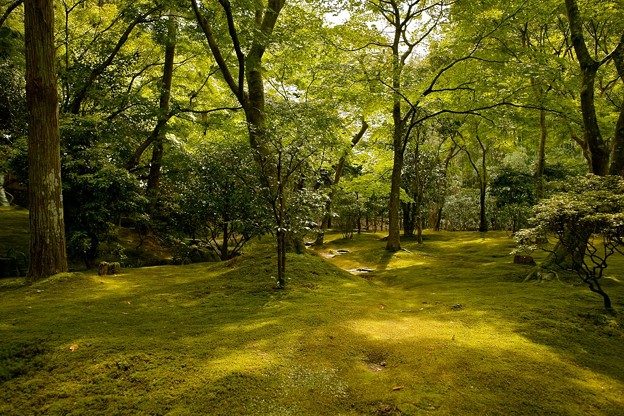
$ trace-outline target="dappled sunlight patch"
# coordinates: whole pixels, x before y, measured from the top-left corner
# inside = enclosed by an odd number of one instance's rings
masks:
[[[238,373],[252,373],[261,374],[263,370],[266,370],[280,362],[277,356],[266,348],[250,350],[236,351],[221,355],[217,358],[204,360],[203,364],[196,364],[193,370],[202,374],[202,378],[207,379],[217,379],[229,374]]]
[[[264,320],[247,324],[233,324],[225,325],[221,327],[221,331],[228,332],[237,332],[237,333],[242,331],[247,332],[255,331],[269,327],[271,327],[279,322],[275,319],[271,319],[269,320]]]

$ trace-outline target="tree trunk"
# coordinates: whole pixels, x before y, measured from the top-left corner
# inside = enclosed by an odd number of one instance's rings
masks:
[[[401,100],[402,102],[401,89],[401,75],[403,66],[400,58],[401,26],[400,17],[395,9],[394,38],[392,48],[392,90],[393,104],[392,108],[393,126],[393,166],[391,180],[391,185],[388,209],[388,234],[386,250],[393,252],[400,250],[400,228],[399,219],[400,199],[401,181],[404,159],[405,145],[408,139],[404,137],[404,122],[402,117]]]
[[[53,0],[25,0],[25,44],[26,66],[26,86],[28,113],[28,144],[30,228],[30,264],[28,275],[30,281],[67,271],[67,262],[62,198],[59,130],[58,119],[58,96],[55,60]]]
[[[443,215],[443,206],[441,206],[437,209],[436,218],[434,229],[436,231],[440,231],[441,229],[441,223]]]
[[[622,104],[616,127],[614,141],[611,156],[611,163],[609,171],[610,175],[615,175],[624,176],[624,104]]]
[[[624,176],[624,104],[622,102],[616,127],[613,145],[611,154],[610,175],[615,175]],[[613,57],[614,63],[621,80],[624,82],[624,51],[618,49]]]
[[[609,155],[606,143],[604,142],[597,119],[595,104],[595,80],[596,74],[601,65],[601,63],[593,59],[588,51],[583,32],[583,24],[576,0],[565,0],[566,10],[568,18],[572,43],[575,51],[582,75],[580,98],[584,129],[585,140],[591,157],[591,165],[592,173],[602,176],[606,175],[608,171]]]
[[[5,21],[6,21],[13,10],[23,3],[23,0],[16,0],[9,4],[9,5],[5,12],[0,17],[0,28],[3,26]]]
[[[415,225],[413,219],[414,219],[413,212],[413,203],[405,203],[401,202],[403,217],[403,223],[404,237],[413,237],[414,233]]]
[[[357,145],[367,131],[369,127],[368,123],[364,120],[362,120],[362,125],[360,131],[353,136],[350,149],[346,151],[341,157],[336,167],[334,178],[332,184],[333,189],[331,191],[325,207],[325,214],[322,220],[320,230],[317,234],[315,245],[319,246],[323,244],[325,230],[332,227],[331,205],[335,194],[335,188],[341,180],[348,153]]]
[[[221,260],[228,260],[229,258],[228,252],[229,250],[229,239],[230,239],[228,222],[226,221],[225,221],[222,228],[222,242],[221,246],[220,255]]]
[[[159,114],[157,124],[158,130],[155,135],[148,179],[147,184],[147,194],[156,200],[159,191],[162,166],[162,161],[164,150],[164,142],[166,131],[165,127],[169,117],[171,91],[177,35],[177,24],[174,16],[170,16],[168,23],[168,30],[165,48],[165,56],[159,103]]]
[[[412,221],[415,225],[417,233],[416,235],[418,244],[423,244],[423,236],[422,238],[423,231],[423,227],[422,208],[424,197],[420,191],[416,197],[413,212],[413,216]]]
[[[286,236],[287,232],[284,221],[285,219],[284,193],[283,184],[281,180],[281,156],[278,165],[278,174],[280,175],[280,179],[278,179],[277,212],[277,231],[276,235],[277,241],[277,254],[278,260],[277,269],[277,288],[281,289],[285,287],[286,256]]]
[[[486,187],[482,185],[480,188],[480,215],[479,228],[479,232],[488,232],[488,226],[486,212]]]
[[[536,193],[538,198],[542,198],[544,193],[544,184],[545,156],[545,151],[547,139],[546,111],[542,108],[540,111],[540,140],[538,150],[537,164],[535,174]]]
[[[572,224],[564,230],[560,243],[558,242],[551,253],[543,263],[542,267],[550,269],[558,268],[562,270],[568,270],[579,271],[583,262],[587,246],[588,239],[590,238],[590,233],[584,230],[577,230],[576,224]]]
[[[250,144],[261,173],[260,178],[261,184],[271,190],[276,190],[278,199],[283,199],[283,190],[278,190],[282,185],[275,159],[267,146],[268,133],[266,123],[264,82],[262,72],[262,59],[280,13],[286,0],[268,0],[265,7],[259,2],[255,12],[255,18],[256,28],[251,46],[246,56],[242,51],[235,25],[230,2],[219,2],[225,12],[231,44],[238,63],[238,77],[235,81],[228,63],[223,56],[213,32],[210,21],[203,16],[196,0],[192,0],[191,5],[197,20],[207,40],[208,45],[226,83],[243,108],[247,124]],[[285,283],[285,230],[283,230],[283,215],[275,213],[276,217],[282,220],[277,221],[278,287],[283,288]],[[276,203],[282,208],[284,200]],[[247,91],[243,88],[246,81]],[[275,202],[271,202],[275,210]]]
[[[6,194],[4,188],[4,174],[0,173],[0,207],[8,206],[11,204],[6,196]]]
[[[400,202],[401,176],[403,164],[403,154],[399,141],[399,147],[395,146],[394,153],[394,158],[391,182],[391,186],[388,210],[388,235],[386,247],[386,250],[391,251],[397,251],[401,249],[400,242],[400,233],[399,214]]]

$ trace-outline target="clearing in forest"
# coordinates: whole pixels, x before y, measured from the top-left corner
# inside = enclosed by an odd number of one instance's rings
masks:
[[[379,235],[365,234],[348,241],[331,234],[323,248],[304,255],[290,255],[287,288],[283,291],[274,291],[274,256],[268,239],[249,246],[244,255],[228,262],[124,270],[123,275],[100,277],[90,273],[63,274],[25,288],[19,280],[0,280],[0,414],[152,414],[273,415],[552,414],[618,415],[624,413],[624,321],[602,313],[600,300],[583,287],[564,282],[520,283],[528,268],[511,264],[512,241],[504,233],[431,233],[423,245],[405,242],[406,251],[387,254]],[[609,272],[606,286],[621,311],[624,289],[616,279],[624,270],[624,263],[620,257]],[[346,272],[359,267],[372,270],[359,276]],[[325,254],[345,250],[334,258]]]

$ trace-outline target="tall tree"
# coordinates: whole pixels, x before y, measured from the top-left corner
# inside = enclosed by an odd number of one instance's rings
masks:
[[[280,14],[285,4],[285,0],[268,0],[267,4],[256,3],[252,27],[248,29],[252,34],[247,51],[243,49],[233,9],[229,0],[218,0],[227,24],[227,30],[231,46],[229,51],[236,57],[235,69],[228,63],[222,51],[223,47],[218,41],[212,24],[200,8],[196,0],[190,1],[198,23],[207,40],[211,52],[225,82],[243,109],[247,123],[250,143],[261,172],[264,184],[267,188],[276,190],[278,200],[283,199],[284,185],[281,180],[281,172],[278,172],[279,160],[270,148],[269,127],[267,121],[265,91],[262,63],[268,44]],[[277,223],[277,248],[278,260],[277,287],[284,287],[286,266],[286,229]]]
[[[584,141],[590,153],[592,174],[605,175],[609,172],[610,150],[607,142],[603,137],[598,120],[595,102],[596,77],[600,67],[611,61],[615,56],[620,57],[624,44],[624,33],[615,48],[600,59],[591,55],[586,42],[583,26],[583,20],[576,0],[565,0],[565,4],[569,25],[571,40],[574,48],[581,74],[580,100],[584,129]],[[621,162],[612,158],[617,170]],[[616,155],[619,154],[617,145],[614,149]]]
[[[30,265],[28,276],[31,281],[40,278],[66,271],[67,267],[61,181],[60,142],[58,119],[58,97],[55,61],[54,28],[54,13],[52,0],[25,0],[25,38],[27,106],[29,115],[28,122],[29,201],[30,213]]]
[[[153,148],[147,184],[147,193],[156,200],[159,189],[164,148],[165,128],[166,124],[170,117],[170,102],[176,44],[177,28],[176,17],[172,15],[168,18],[167,27],[167,33],[165,41],[165,52],[163,74],[160,89],[160,93],[158,119],[155,129]]]

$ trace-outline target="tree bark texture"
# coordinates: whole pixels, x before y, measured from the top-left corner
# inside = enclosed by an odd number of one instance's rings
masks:
[[[393,105],[392,109],[393,121],[393,166],[391,178],[391,185],[388,209],[388,234],[386,250],[391,251],[397,251],[401,249],[400,242],[400,224],[399,217],[401,181],[404,159],[405,146],[404,142],[407,140],[404,136],[404,124],[402,116],[401,102],[402,98],[400,94],[401,88],[401,73],[402,67],[399,55],[400,29],[395,26],[395,33],[392,51],[392,63],[393,77],[392,81],[393,93]]]
[[[57,79],[55,64],[54,25],[53,0],[25,0],[25,44],[26,66],[26,85],[28,116],[28,143],[30,228],[30,262],[28,277],[30,281],[67,271],[67,262],[62,198]]]
[[[590,153],[592,173],[602,176],[607,174],[609,161],[609,151],[601,133],[597,118],[595,104],[595,80],[597,72],[602,63],[593,59],[588,51],[583,32],[583,24],[576,0],[565,0],[566,10],[568,18],[572,43],[575,51],[582,75],[580,94],[581,107],[584,129],[584,139]]]
[[[5,175],[2,173],[0,173],[0,207],[3,206],[7,206],[11,205],[6,195],[4,188],[4,179]]]
[[[624,176],[624,102],[623,100],[620,110],[615,132],[611,155],[611,162],[609,172],[612,175]],[[613,60],[619,76],[622,82],[624,82],[624,47],[619,47],[613,55]]]

